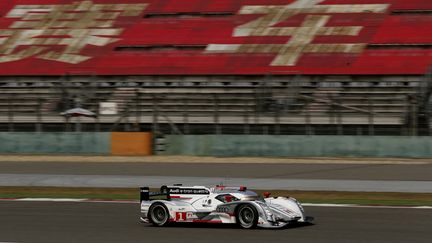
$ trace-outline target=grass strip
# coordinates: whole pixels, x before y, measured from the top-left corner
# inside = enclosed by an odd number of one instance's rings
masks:
[[[432,194],[428,193],[403,193],[381,192],[348,192],[326,191],[294,191],[268,190],[272,196],[289,196],[294,197],[303,203],[324,203],[347,204],[371,205],[394,206],[432,206]],[[36,187],[0,187],[0,198],[75,198],[79,199],[83,198],[90,199],[115,200],[139,200],[139,192],[138,188],[92,188]],[[260,194],[264,192],[263,190],[253,190]]]

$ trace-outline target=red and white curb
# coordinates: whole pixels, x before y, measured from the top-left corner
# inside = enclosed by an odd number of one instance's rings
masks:
[[[109,203],[130,204],[137,204],[140,202],[137,200],[110,200],[88,199],[83,199],[61,198],[0,198],[0,201],[11,202],[15,201],[20,202],[66,202],[89,203]],[[306,203],[302,203],[303,206],[310,207],[332,207],[355,208],[377,208],[400,209],[432,209],[432,206],[391,206],[369,205],[347,204],[328,204]]]

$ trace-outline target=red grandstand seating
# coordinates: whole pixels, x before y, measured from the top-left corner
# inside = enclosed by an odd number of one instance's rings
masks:
[[[192,74],[209,75],[232,74],[256,74],[260,75],[273,74],[363,74],[367,75],[380,74],[424,74],[432,62],[432,9],[432,0],[320,0],[315,6],[347,6],[355,4],[352,9],[368,5],[377,5],[353,14],[351,10],[344,9],[332,12],[320,11],[299,13],[276,22],[270,26],[279,29],[290,27],[296,28],[306,24],[311,16],[325,21],[318,32],[324,33],[326,27],[344,28],[357,27],[357,32],[353,29],[350,34],[316,34],[302,47],[297,47],[298,54],[291,62],[273,63],[281,51],[264,51],[278,44],[282,50],[294,37],[288,34],[277,36],[266,33],[234,35],[239,26],[261,18],[264,14],[245,14],[240,11],[245,6],[269,6],[274,5],[282,7],[300,2],[314,2],[302,0],[190,0],[186,1],[170,0],[101,0],[85,1],[90,6],[94,4],[148,4],[141,12],[110,18],[93,16],[89,19],[104,22],[99,27],[80,25],[78,31],[119,29],[118,34],[91,34],[85,37],[81,35],[72,41],[85,42],[87,37],[98,39],[78,47],[63,43],[70,41],[69,31],[77,31],[74,27],[59,26],[47,29],[66,30],[60,34],[54,35],[46,30],[46,26],[28,27],[29,22],[41,20],[36,16],[45,10],[35,8],[27,14],[17,11],[15,15],[10,13],[18,5],[67,5],[83,1],[71,0],[12,0],[0,2],[0,75],[63,75],[73,73],[77,70],[100,75],[177,75]],[[15,46],[5,43],[14,39],[14,34],[32,30],[43,34],[20,40],[20,44]],[[263,45],[255,51],[225,51],[236,45],[244,47],[252,45]],[[355,51],[341,51],[348,44],[359,45]],[[70,55],[83,56],[83,60],[70,62]],[[320,47],[319,44],[339,44],[340,46]],[[105,9],[98,13],[112,13],[112,10]],[[63,14],[78,12],[84,9],[63,12]],[[69,22],[76,22],[80,18],[70,18]],[[24,26],[16,27],[20,20]],[[216,51],[223,44],[223,51]],[[61,43],[52,39],[63,39]]]

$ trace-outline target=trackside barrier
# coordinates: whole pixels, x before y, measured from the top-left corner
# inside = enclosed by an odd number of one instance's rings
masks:
[[[0,153],[9,154],[9,153],[16,154],[97,154],[101,154],[106,155],[110,154],[110,146],[109,148],[110,140],[109,133],[88,133],[84,132],[80,133],[17,133],[0,133]]]
[[[209,156],[266,156],[270,157],[275,156],[310,157],[413,157],[425,158],[432,157],[432,137],[422,137],[384,136],[315,136],[249,135],[166,135],[166,148],[164,154],[169,155],[186,155]]]
[[[152,155],[152,137],[151,133],[141,132],[112,132],[111,135],[111,155]]]
[[[163,137],[159,137],[154,140],[155,141],[154,152],[157,154],[164,154],[165,148],[166,150],[166,145],[165,138]]]
[[[5,154],[54,154],[99,155],[152,155],[152,137],[151,133],[141,132],[119,132],[107,133],[101,132],[97,133],[93,132],[48,133],[0,133],[0,153]]]

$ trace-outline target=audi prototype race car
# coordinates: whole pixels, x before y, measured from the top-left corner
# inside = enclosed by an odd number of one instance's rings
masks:
[[[305,212],[302,206],[296,199],[289,197],[269,197],[269,193],[263,197],[254,192],[249,190],[245,187],[236,187],[218,186],[210,188],[202,186],[188,186],[176,185],[172,186],[162,186],[158,192],[150,192],[148,187],[140,187],[140,205],[141,213],[140,222],[151,223],[156,226],[164,226],[172,222],[211,223],[225,223],[236,224],[245,229],[258,227],[267,228],[279,228],[296,223],[307,223],[313,221],[312,217],[305,216]]]

